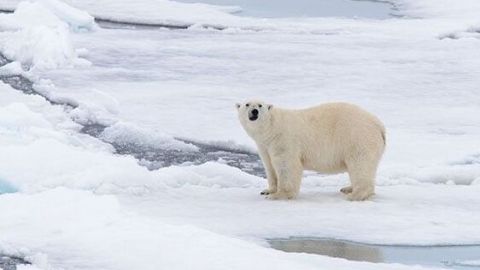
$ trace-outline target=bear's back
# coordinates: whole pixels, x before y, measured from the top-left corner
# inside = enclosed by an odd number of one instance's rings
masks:
[[[305,109],[295,111],[302,116],[302,121],[298,121],[304,126],[303,131],[296,134],[296,138],[301,146],[305,162],[304,166],[309,169],[331,173],[345,171],[345,161],[347,156],[355,153],[371,151],[368,149],[378,149],[383,152],[385,128],[378,118],[354,104],[340,102],[338,103],[328,103]]]

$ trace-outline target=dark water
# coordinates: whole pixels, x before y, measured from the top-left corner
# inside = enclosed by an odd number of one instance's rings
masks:
[[[288,17],[333,17],[364,18],[384,19],[392,17],[395,12],[394,6],[386,1],[358,0],[176,0],[177,2],[194,3],[198,2],[216,5],[233,6],[240,6],[243,10],[236,14],[242,16],[271,18]]]
[[[16,265],[19,264],[29,264],[29,263],[20,258],[15,257],[5,256],[0,254],[0,269],[7,270],[15,270],[17,269]]]
[[[185,29],[191,26],[190,24],[181,25],[177,24],[178,25],[168,24],[160,24],[138,23],[127,23],[110,19],[95,18],[95,22],[102,28],[111,29],[121,29],[144,30],[157,30],[161,28],[166,28],[174,30]],[[219,28],[220,31],[224,28]]]
[[[187,163],[196,165],[205,163],[211,161],[221,161],[230,166],[236,167],[248,173],[259,176],[264,177],[265,173],[260,159],[258,155],[250,152],[244,151],[234,150],[223,147],[182,139],[176,139],[182,142],[196,146],[199,151],[187,151],[169,148],[161,149],[143,146],[140,142],[120,140],[109,142],[115,149],[117,154],[126,155],[131,155],[140,161],[139,164],[144,166],[151,170],[155,170],[164,167],[183,164]],[[81,132],[92,136],[101,139],[103,131],[108,127],[94,123],[84,126]]]
[[[464,246],[399,246],[369,245],[336,240],[295,238],[281,239],[268,240],[272,248],[288,252],[308,253],[346,259],[354,261],[363,261],[377,263],[399,263],[409,265],[417,265],[439,267],[443,267],[448,269],[467,270],[480,270],[480,267],[472,266],[462,266],[461,262],[472,260],[480,260],[480,245]]]

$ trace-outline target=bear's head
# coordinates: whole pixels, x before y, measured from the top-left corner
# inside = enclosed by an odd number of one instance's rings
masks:
[[[272,116],[271,111],[273,106],[257,100],[251,100],[241,103],[236,103],[237,110],[239,119],[242,125],[247,132],[250,136],[255,137],[260,133],[262,133],[265,128],[268,127]]]

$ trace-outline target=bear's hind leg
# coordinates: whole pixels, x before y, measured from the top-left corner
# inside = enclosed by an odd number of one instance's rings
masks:
[[[352,186],[348,186],[348,187],[341,188],[341,189],[340,191],[345,194],[349,194],[353,192],[353,188]]]
[[[376,172],[377,164],[371,164],[365,163],[365,159],[362,159],[362,161],[358,163],[348,164],[348,173],[350,178],[351,184],[351,193],[343,193],[347,194],[347,199],[351,201],[361,201],[369,199],[374,194],[375,188],[375,176]],[[345,187],[345,191],[349,191],[349,189]]]
[[[274,167],[277,168],[276,172],[278,180],[277,192],[269,195],[266,198],[276,200],[283,199],[295,199],[297,196],[300,188],[301,180],[303,172],[303,168],[300,161],[296,162],[289,160],[281,160],[279,161],[274,161]]]

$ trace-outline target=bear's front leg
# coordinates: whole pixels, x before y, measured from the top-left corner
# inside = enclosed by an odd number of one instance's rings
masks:
[[[277,188],[269,188],[271,187],[268,188],[261,191],[260,195],[269,195],[275,193],[277,190]]]
[[[295,199],[299,192],[300,186],[303,170],[303,168],[299,160],[290,160],[283,159],[279,160],[273,160],[273,165],[278,178],[277,192],[268,195],[267,198],[274,200],[280,200]]]
[[[263,163],[268,181],[268,188],[263,190],[260,194],[263,195],[267,195],[275,193],[277,190],[277,184],[278,182],[276,173],[269,155],[267,149],[259,145],[257,145],[259,150],[259,154]]]

